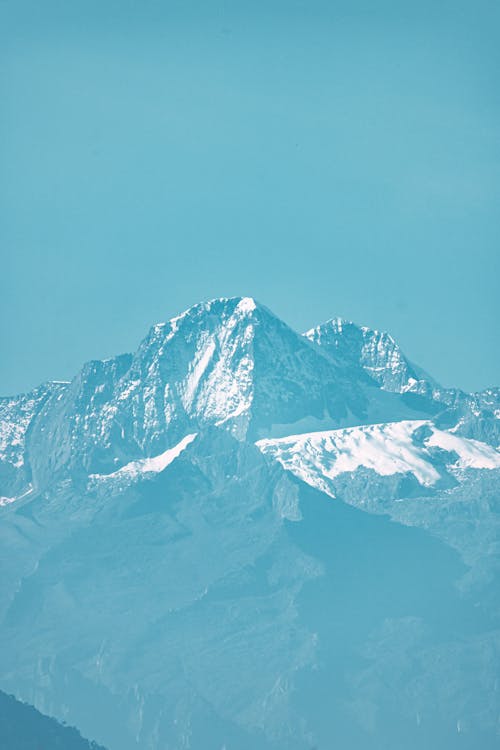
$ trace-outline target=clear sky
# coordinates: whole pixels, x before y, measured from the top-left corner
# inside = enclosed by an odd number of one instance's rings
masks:
[[[0,393],[15,393],[45,380],[70,378],[84,361],[134,349],[152,323],[169,318],[196,301],[218,296],[253,295],[300,331],[336,315],[392,332],[409,355],[444,384],[474,389],[500,383],[498,338],[500,270],[500,3],[481,0],[366,1],[239,2],[124,0],[0,0],[0,241],[1,253],[0,300],[1,342]]]

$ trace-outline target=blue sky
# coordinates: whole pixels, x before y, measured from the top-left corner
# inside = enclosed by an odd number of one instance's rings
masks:
[[[152,322],[167,319],[196,301],[217,296],[253,295],[301,331],[336,314],[392,332],[409,356],[446,384],[474,390],[500,382],[498,335],[500,152],[500,6],[495,2],[265,2],[79,2],[1,0],[0,5],[0,150],[1,344],[0,394],[25,390],[46,379],[70,378],[84,361],[134,349]]]

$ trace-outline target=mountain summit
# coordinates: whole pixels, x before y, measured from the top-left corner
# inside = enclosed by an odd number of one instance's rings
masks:
[[[2,669],[0,688],[77,727],[112,750],[229,750],[310,750],[312,746],[385,749],[450,748],[492,748],[498,745],[500,630],[498,593],[500,389],[471,394],[444,388],[409,360],[391,336],[335,318],[301,335],[251,297],[234,297],[197,304],[167,322],[154,325],[134,353],[86,363],[70,382],[46,383],[28,394],[0,399],[0,634]]]

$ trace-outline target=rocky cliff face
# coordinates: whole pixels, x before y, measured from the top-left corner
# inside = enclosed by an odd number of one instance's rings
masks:
[[[335,359],[342,362],[349,370],[361,369],[384,390],[397,393],[403,393],[408,391],[430,393],[435,384],[431,377],[410,362],[392,337],[387,333],[370,329],[339,318],[335,318],[308,331],[305,336],[326,351]]]
[[[301,336],[249,297],[200,303],[169,322],[154,326],[134,354],[86,364],[70,383],[48,384],[28,395],[0,400],[0,533],[0,643],[2,669],[0,686],[117,750],[237,749],[308,750],[312,747],[414,748],[497,747],[500,703],[495,689],[500,638],[497,550],[499,533],[497,493],[500,473],[498,388],[476,395],[445,389],[408,361],[391,337],[335,320]]]
[[[27,456],[27,443],[30,429],[36,417],[43,407],[46,401],[52,398],[56,400],[61,397],[67,384],[61,383],[48,383],[35,388],[32,392],[18,396],[0,398],[0,505],[5,505],[31,488],[31,470]]]

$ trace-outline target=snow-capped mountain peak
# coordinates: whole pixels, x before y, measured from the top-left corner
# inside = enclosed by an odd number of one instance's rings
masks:
[[[39,488],[65,475],[109,474],[128,464],[162,454],[188,435],[212,425],[228,431],[239,440],[281,437],[295,433],[395,420],[426,418],[437,413],[449,414],[447,426],[472,437],[496,439],[498,421],[489,405],[478,406],[478,399],[434,387],[432,379],[410,363],[391,336],[335,318],[301,336],[252,297],[231,297],[196,304],[170,320],[153,326],[135,353],[88,362],[69,384],[51,385],[41,398],[4,399],[0,404],[4,417],[0,437],[5,436],[3,451],[4,496],[13,497],[24,492],[30,483]]]
[[[352,322],[341,318],[334,318],[308,331],[304,334],[309,340],[313,341],[325,350],[335,359],[350,367],[360,367],[385,390],[401,393],[408,392],[427,393],[438,384],[425,372],[411,363],[394,339],[390,334],[363,326],[359,326]]]

